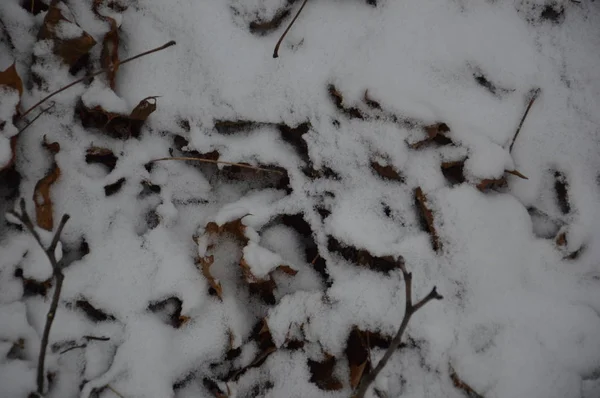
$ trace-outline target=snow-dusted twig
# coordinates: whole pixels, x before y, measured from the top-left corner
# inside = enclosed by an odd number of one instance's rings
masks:
[[[214,160],[212,159],[208,159],[193,157],[167,157],[163,158],[155,159],[152,162],[164,161],[169,160],[192,161],[196,161],[206,163],[217,164],[221,164],[255,170],[257,171],[270,172],[274,173],[283,174],[283,172],[279,170],[263,168],[245,164],[232,162]]]
[[[37,392],[39,396],[43,395],[44,385],[44,365],[50,330],[56,313],[64,279],[64,275],[62,272],[62,264],[57,259],[55,253],[63,228],[70,217],[67,213],[63,216],[49,246],[45,247],[40,236],[36,230],[34,225],[26,210],[25,200],[21,198],[20,205],[20,214],[14,211],[9,212],[20,221],[33,236],[39,245],[44,251],[51,264],[53,271],[53,276],[56,282],[55,288],[50,308],[47,315],[40,348],[37,373]]]
[[[278,58],[278,54],[279,48],[283,40],[287,34],[305,6],[308,0],[304,0],[298,11],[276,44],[273,55],[273,58]]]
[[[527,106],[525,111],[521,119],[513,138],[509,148],[509,153],[512,152],[513,147],[516,141],[518,135],[531,108],[533,104],[539,95],[541,90],[537,88],[530,91],[530,99]]]
[[[356,392],[352,398],[363,398],[369,387],[377,377],[380,372],[384,368],[391,357],[400,345],[403,334],[413,314],[420,309],[430,301],[434,299],[440,300],[444,297],[437,293],[435,285],[430,293],[415,304],[412,303],[412,273],[407,272],[403,259],[399,258],[399,265],[404,277],[406,295],[405,304],[405,314],[398,330],[390,345],[384,355],[372,371],[363,378],[360,383]]]
[[[84,76],[63,87],[58,90],[53,92],[42,99],[25,111],[19,118],[21,119],[27,115],[33,110],[46,101],[56,95],[81,82],[85,80],[96,76],[109,71],[111,67],[106,67],[108,68],[103,68],[92,73]],[[122,65],[149,54],[163,50],[176,44],[176,41],[171,41],[161,46],[150,50],[149,50],[131,57],[119,62],[119,66]]]

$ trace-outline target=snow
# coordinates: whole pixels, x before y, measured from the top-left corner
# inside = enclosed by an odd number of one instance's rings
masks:
[[[378,1],[375,7],[362,0],[328,0],[308,3],[281,46],[277,60],[271,56],[276,42],[302,1],[232,0],[216,2],[141,0],[121,11],[124,1],[100,3],[99,14],[114,18],[119,27],[121,60],[175,39],[177,45],[119,67],[114,91],[103,77],[79,84],[51,98],[55,106],[18,136],[15,169],[22,175],[17,194],[2,199],[10,210],[21,197],[35,220],[34,189],[54,160],[40,142],[59,142],[62,148],[55,158],[62,175],[50,188],[55,226],[65,212],[71,215],[57,249],[65,277],[47,354],[47,370],[57,375],[47,397],[112,396],[106,385],[126,397],[214,397],[205,382],[209,379],[232,396],[346,397],[351,395],[346,344],[352,327],[392,337],[401,323],[405,304],[404,282],[399,268],[383,273],[355,260],[366,252],[377,258],[402,256],[412,277],[413,302],[435,287],[445,299],[431,302],[413,315],[403,338],[411,343],[393,356],[373,385],[390,397],[463,397],[450,378],[451,368],[478,393],[487,397],[596,397],[600,395],[600,186],[599,182],[600,30],[600,10],[595,2],[527,0],[484,2],[469,0]],[[0,227],[0,396],[26,397],[36,389],[35,375],[41,338],[55,283],[43,297],[23,281],[43,282],[52,277],[52,268],[38,243],[14,218],[2,216]],[[61,11],[72,23],[60,22],[57,33],[65,40],[88,33],[96,40],[88,65],[72,74],[54,53],[50,42],[35,39],[45,13],[33,16],[15,0],[0,1],[0,66],[15,62],[24,83],[21,112],[51,92],[100,67],[102,41],[110,25],[92,12],[92,0],[62,4]],[[75,104],[126,115],[144,98],[157,95],[157,105],[138,138],[118,139],[82,126]],[[10,138],[48,104],[11,124],[19,95],[0,86],[0,169],[11,160]],[[327,353],[338,359],[334,373],[344,388],[325,392],[313,382],[308,360],[322,361]],[[423,127],[446,122],[453,145],[428,144],[415,150],[409,145],[427,137]],[[153,161],[170,156],[215,156],[221,161],[277,168],[281,173],[179,160]],[[441,247],[436,251],[414,203],[417,187],[424,193]],[[87,148],[108,148],[118,160],[113,170],[86,161]],[[252,328],[264,321],[275,349],[260,365],[248,367],[265,351]],[[441,162],[464,162],[464,183],[452,182],[442,173]],[[290,13],[275,30],[253,34],[250,28],[286,12]],[[511,150],[510,145],[533,89],[541,89]],[[373,161],[400,172],[403,181],[385,179],[372,167]],[[507,186],[481,192],[476,186],[481,180],[507,178]],[[224,228],[239,220],[243,230],[208,235],[209,222]],[[565,177],[567,212],[559,201],[556,172]],[[213,256],[208,272],[223,290],[214,293],[201,262]],[[256,279],[269,281],[257,292],[244,273],[246,266]],[[108,316],[100,321],[81,308],[82,301]],[[330,84],[341,94],[345,112],[330,99]],[[119,191],[107,196],[105,187],[125,179]],[[252,122],[244,127],[223,128],[223,121]],[[375,346],[369,354],[375,363],[386,351]],[[63,354],[52,346],[86,345]],[[49,245],[53,233],[39,229],[44,245]],[[9,354],[20,338],[25,341],[23,352]],[[291,338],[305,342],[300,350],[287,347]],[[284,264],[298,273],[272,272]],[[171,304],[157,312],[151,305],[167,301]],[[518,169],[528,180],[504,173]]]

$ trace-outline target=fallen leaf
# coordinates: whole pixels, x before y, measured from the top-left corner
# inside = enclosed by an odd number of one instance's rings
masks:
[[[38,34],[38,40],[51,40],[53,43],[53,52],[63,60],[68,66],[73,67],[96,43],[92,36],[83,30],[81,35],[75,38],[65,39],[60,38],[61,28],[62,24],[71,24],[79,28],[77,24],[71,21],[64,16],[59,6],[62,3],[58,1],[52,1],[45,17],[42,25]]]
[[[331,83],[328,87],[328,92],[330,97],[337,109],[349,117],[352,118],[364,119],[365,115],[356,107],[348,107],[344,105],[344,100],[343,96],[336,86]]]
[[[53,206],[50,194],[50,189],[53,183],[57,181],[61,174],[60,168],[58,166],[54,158],[51,169],[40,181],[38,181],[34,189],[33,200],[35,204],[36,216],[36,221],[39,227],[51,231],[53,228]],[[59,152],[60,148],[59,144],[55,142],[50,144],[46,143],[44,138],[43,146],[47,148],[54,156]]]
[[[91,320],[95,322],[114,321],[115,317],[109,314],[102,310],[97,308],[90,303],[87,299],[83,298],[75,302],[75,307],[83,311],[87,316]]]
[[[404,183],[405,179],[396,169],[389,165],[383,165],[376,161],[371,161],[371,167],[378,175],[384,179],[389,180],[396,181]]]
[[[122,177],[114,183],[104,186],[104,188],[105,196],[108,197],[113,195],[119,192],[121,189],[126,180],[124,177]]]
[[[110,25],[110,30],[105,35],[103,39],[103,44],[100,58],[102,68],[107,69],[106,75],[111,89],[115,90],[115,78],[120,64],[118,52],[119,42],[118,26],[113,18],[105,17],[108,21]]]
[[[426,195],[425,195],[419,186],[415,191],[415,201],[421,223],[425,230],[430,234],[431,238],[432,246],[435,251],[439,251],[442,246],[439,237],[435,228],[433,212],[429,207]]]
[[[210,272],[210,267],[214,262],[214,256],[210,255],[205,257],[199,258],[196,260],[196,264],[200,266],[203,276],[208,280],[210,286],[216,295],[222,300],[222,295],[223,293],[221,284],[214,278]]]
[[[374,256],[366,250],[344,244],[332,236],[328,236],[328,250],[338,254],[348,261],[375,271],[387,274],[394,270],[399,269],[399,263],[391,256],[384,256],[382,257]]]
[[[426,138],[413,143],[409,145],[410,148],[415,149],[419,149],[429,144],[434,143],[440,146],[448,145],[453,143],[451,139],[447,137],[446,133],[450,132],[450,129],[446,123],[438,123],[422,127],[427,136]]]
[[[477,183],[476,188],[483,192],[485,192],[492,189],[497,189],[506,186],[507,181],[505,176],[495,179],[483,179]]]
[[[118,159],[111,150],[107,148],[97,147],[91,147],[86,150],[85,160],[87,164],[101,164],[107,168],[109,172],[113,171],[116,166]]]
[[[378,110],[382,110],[382,108],[381,104],[377,101],[373,100],[368,94],[368,90],[366,90],[364,94],[363,100],[370,108]]]
[[[452,185],[460,184],[466,181],[464,174],[464,168],[465,160],[460,160],[458,161],[442,162],[441,167],[442,173],[448,182]]]
[[[346,357],[347,357],[350,371],[350,385],[353,390],[357,388],[364,374],[369,371],[371,366],[369,348],[366,337],[369,332],[363,332],[354,325],[347,339],[345,351]]]
[[[181,314],[183,301],[177,297],[170,297],[166,299],[149,303],[147,310],[160,316],[161,320],[175,328],[179,328],[191,318]]]
[[[21,97],[23,92],[23,84],[21,79],[16,69],[16,64],[14,63],[4,71],[0,71],[0,86],[11,88],[15,90],[19,93],[19,97]]]
[[[335,357],[325,352],[323,361],[314,361],[308,358],[308,365],[311,375],[310,382],[316,384],[319,389],[326,391],[338,391],[344,388],[341,381],[335,377],[334,373],[335,367],[337,361]]]
[[[527,177],[521,173],[517,170],[516,169],[514,170],[505,170],[505,173],[507,173],[518,177],[522,179],[528,180],[528,177]]]
[[[125,139],[132,138],[138,138],[141,132],[141,128],[150,114],[156,110],[156,96],[143,99],[132,111],[129,115],[120,114],[106,111],[100,105],[89,109],[81,100],[77,105],[76,110],[81,120],[83,126],[87,128],[97,128],[106,133],[116,138]],[[149,101],[154,99],[154,103]]]

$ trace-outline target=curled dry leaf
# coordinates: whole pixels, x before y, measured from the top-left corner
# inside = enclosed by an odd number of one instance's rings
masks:
[[[150,114],[156,110],[156,96],[144,98],[132,111],[129,115],[125,115],[106,111],[102,107],[98,106],[91,108],[86,107],[81,100],[76,109],[83,126],[87,128],[90,127],[97,128],[106,133],[116,138],[126,139],[131,137],[135,138],[139,137],[143,125]]]
[[[60,36],[63,24],[71,24],[76,25],[75,22],[71,21],[64,16],[59,5],[62,4],[58,1],[52,1],[45,17],[42,25],[38,34],[38,40],[51,40],[53,43],[53,52],[62,59],[65,63],[71,67],[75,65],[96,43],[94,39],[87,32],[83,31],[80,36],[68,39],[62,39]]]
[[[53,183],[57,181],[61,174],[61,171],[56,162],[54,158],[50,171],[36,184],[34,191],[33,200],[35,204],[36,216],[36,221],[39,227],[51,231],[53,228],[53,206],[50,194],[50,189]],[[52,153],[53,157],[60,151],[60,146],[57,142],[51,143],[47,143],[44,137],[44,147],[46,148]]]

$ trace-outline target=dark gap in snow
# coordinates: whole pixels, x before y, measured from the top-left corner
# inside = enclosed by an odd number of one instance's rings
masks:
[[[196,372],[191,372],[187,374],[183,377],[184,378],[179,379],[174,383],[172,387],[174,391],[184,388],[187,386],[197,377]]]
[[[447,181],[452,185],[463,184],[466,180],[464,173],[464,159],[463,161],[449,162],[443,162],[441,165],[441,169],[442,173]]]
[[[153,209],[151,210],[150,210],[146,213],[144,218],[148,229],[152,230],[157,227],[160,223],[160,215],[155,211],[157,210]]]
[[[304,162],[308,163],[310,159],[309,160],[308,148],[307,144],[303,137],[310,129],[310,122],[304,122],[295,127],[291,127],[287,125],[283,124],[279,124],[278,128],[281,134],[282,139],[286,142],[293,146],[300,157]]]
[[[266,393],[274,387],[274,383],[269,380],[263,381],[256,384],[245,394],[239,398],[253,398],[264,397]]]
[[[332,236],[328,236],[328,250],[332,253],[336,253],[346,260],[357,265],[364,266],[372,270],[386,274],[388,274],[394,270],[399,269],[397,261],[391,256],[378,257],[373,255],[366,250],[362,249],[358,249],[352,246],[345,245]]]
[[[97,147],[93,147],[87,149],[85,157],[86,164],[100,164],[106,167],[106,168],[109,173],[113,171],[116,166],[118,159],[110,149]]]
[[[148,306],[147,310],[153,313],[159,317],[163,322],[170,325],[175,328],[179,328],[183,324],[184,320],[181,315],[182,305],[182,301],[177,297],[169,297],[169,298],[155,302],[151,302]]]
[[[337,359],[331,355],[325,354],[325,359],[322,361],[316,361],[309,358],[307,359],[307,363],[311,376],[309,381],[315,384],[320,389],[326,391],[337,391],[343,388],[342,382],[334,375]]]
[[[109,184],[104,187],[105,196],[108,197],[113,195],[119,192],[121,189],[126,180],[125,178],[120,178],[120,179],[115,182],[116,183]]]
[[[48,4],[45,3],[41,0],[21,0],[20,4],[23,9],[32,14],[35,15],[39,14],[40,12],[44,12],[48,10]]]
[[[191,131],[191,126],[189,120],[185,119],[179,119],[177,123],[179,127],[183,130],[188,133]]]
[[[567,214],[571,212],[571,208],[568,193],[569,186],[566,177],[563,173],[559,171],[554,171],[554,177],[555,181],[554,184],[554,188],[556,195],[556,197],[559,208],[563,214]]]
[[[7,168],[0,170],[0,198],[6,201],[16,198],[19,194],[20,185],[21,179],[21,174],[16,170],[16,166],[14,164]]]
[[[192,150],[193,151],[185,150],[183,148],[188,146],[189,145],[189,141],[184,137],[180,135],[174,135],[173,138],[173,144],[174,146],[179,152],[184,153],[188,156],[197,157],[201,157],[201,154],[199,152]],[[212,154],[216,154],[218,159],[218,153],[215,151],[212,152]]]
[[[559,24],[559,23],[563,22],[565,15],[565,9],[563,5],[560,5],[554,2],[545,5],[540,15],[540,19],[543,21],[549,21],[555,24]]]
[[[250,32],[256,35],[262,36],[267,34],[279,28],[286,18],[290,17],[291,11],[289,5],[295,1],[288,1],[288,6],[280,10],[269,20],[258,19],[250,22],[249,27]]]
[[[22,268],[18,267],[14,271],[14,277],[22,280],[23,292],[23,297],[29,297],[39,295],[45,297],[49,289],[52,285],[52,277],[44,281],[38,281],[34,279],[24,277],[24,273]]]
[[[141,182],[142,188],[141,192],[140,192],[137,197],[141,199],[154,194],[160,194],[161,192],[161,187],[158,185],[156,185],[151,182],[147,180],[142,180]]]
[[[203,378],[202,383],[205,389],[215,397],[226,397],[229,395],[219,387],[218,383],[211,379],[207,377]]]
[[[6,355],[6,359],[27,360],[26,352],[25,347],[26,349],[26,342],[24,338],[18,338],[12,345],[10,349]]]
[[[75,307],[79,309],[84,312],[87,317],[91,320],[95,322],[114,321],[115,317],[93,306],[88,300],[84,299],[80,299],[75,302]]]

